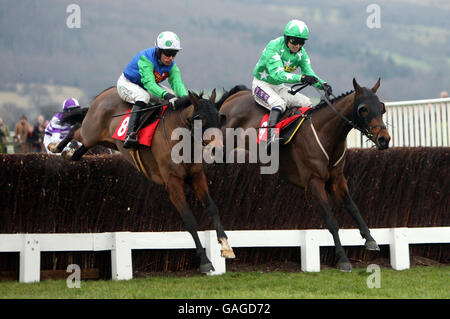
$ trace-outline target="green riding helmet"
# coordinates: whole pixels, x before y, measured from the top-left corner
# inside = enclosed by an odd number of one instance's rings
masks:
[[[295,37],[299,38],[308,39],[308,36],[309,32],[308,28],[304,22],[300,20],[294,20],[296,19],[289,21],[284,30],[284,35],[288,37]]]

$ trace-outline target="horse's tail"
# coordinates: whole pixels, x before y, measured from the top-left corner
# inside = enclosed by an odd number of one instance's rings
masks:
[[[242,91],[250,91],[250,90],[247,86],[240,84],[242,85],[237,85],[234,87],[229,91],[224,91],[224,93],[218,102],[215,103],[217,110],[219,110],[226,99],[236,93]]]
[[[73,109],[69,112],[64,112],[60,121],[63,124],[67,123],[71,125],[80,124],[81,124],[85,117],[89,109],[88,107],[84,107],[86,108]]]

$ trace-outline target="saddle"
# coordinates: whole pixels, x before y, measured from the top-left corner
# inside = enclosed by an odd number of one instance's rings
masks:
[[[290,109],[283,114],[281,120],[275,126],[275,128],[280,137],[280,142],[284,145],[288,144],[296,133],[306,118],[308,113],[313,107],[299,107]],[[266,114],[262,117],[257,140],[258,144],[262,141],[267,142],[267,126],[269,115],[269,111],[267,110]]]
[[[152,139],[158,125],[165,112],[169,105],[163,105],[155,109],[149,110],[143,113],[139,118],[137,129],[138,133],[138,140],[139,144],[147,146],[151,146]],[[129,106],[129,110],[122,116],[121,120],[112,137],[119,140],[124,141],[126,137],[126,133],[128,128],[128,123],[132,107],[131,103]],[[147,105],[150,107],[151,105]]]

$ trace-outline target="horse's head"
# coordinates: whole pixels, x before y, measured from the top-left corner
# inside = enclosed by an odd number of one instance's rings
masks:
[[[225,125],[226,119],[225,115],[219,113],[215,105],[216,92],[214,88],[210,99],[204,99],[195,93],[189,92],[189,98],[194,108],[193,117],[190,119],[191,123],[196,120],[201,120],[202,128],[202,135],[203,143],[213,150],[218,148],[223,149],[223,136],[220,128]]]
[[[380,85],[380,79],[378,79],[377,83],[370,89],[360,86],[354,78],[353,80],[353,84],[355,91],[355,97],[353,115],[353,121],[362,130],[366,131],[367,135],[381,151],[389,147],[390,136],[383,121],[382,116],[386,111],[384,103],[380,102],[379,97],[375,94]]]

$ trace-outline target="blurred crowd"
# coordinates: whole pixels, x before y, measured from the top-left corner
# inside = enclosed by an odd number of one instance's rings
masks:
[[[2,118],[0,116],[0,153],[35,153],[46,152],[43,144],[45,133],[45,129],[50,121],[45,119],[43,115],[39,115],[35,123],[30,123],[25,115],[22,115],[18,122],[14,125],[14,131],[10,131],[8,125],[4,123]]]

